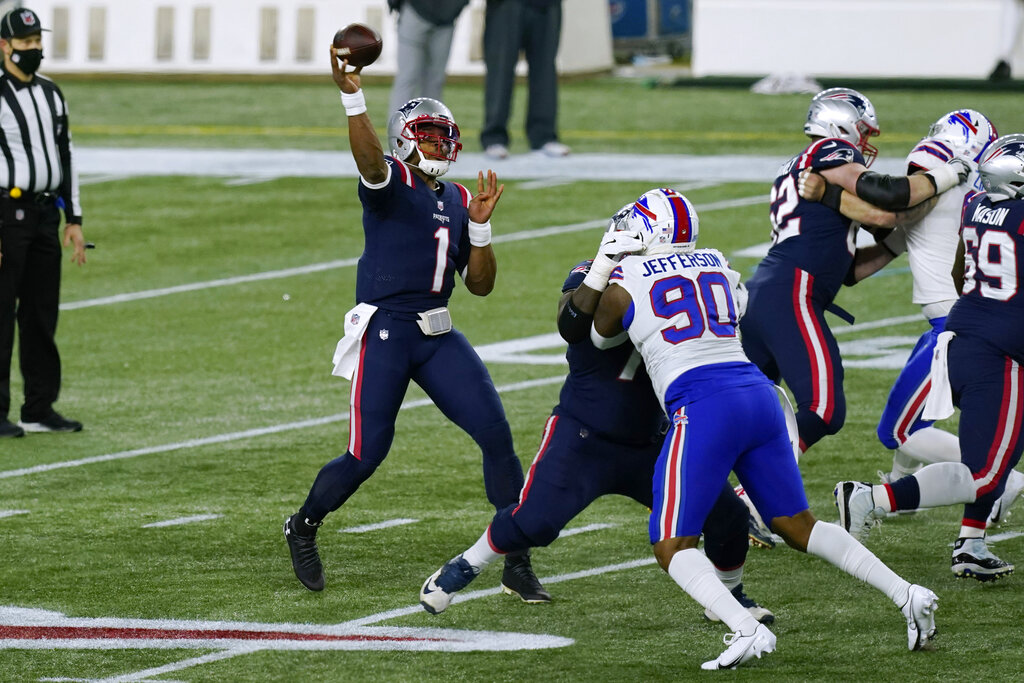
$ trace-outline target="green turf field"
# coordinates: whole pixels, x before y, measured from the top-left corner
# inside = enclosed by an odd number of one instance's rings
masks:
[[[639,681],[696,679],[700,662],[718,655],[726,628],[704,622],[701,609],[652,563],[643,508],[623,498],[602,499],[569,525],[573,530],[597,526],[534,552],[534,566],[555,597],[550,605],[528,606],[503,595],[482,594],[435,617],[417,608],[419,586],[441,563],[476,540],[490,518],[476,446],[411,388],[390,457],[344,508],[329,517],[319,536],[329,586],[320,595],[304,590],[292,574],[280,523],[300,505],[320,465],[345,451],[349,384],[330,375],[331,355],[354,297],[354,267],[362,242],[354,179],[292,179],[236,185],[222,178],[161,177],[114,180],[85,185],[86,236],[99,245],[83,269],[66,265],[59,338],[65,381],[58,409],[87,425],[80,435],[32,435],[0,444],[0,583],[0,648],[13,643],[10,622],[52,624],[31,609],[62,613],[93,629],[139,629],[184,629],[183,621],[274,624],[347,625],[363,638],[353,650],[252,650],[193,646],[121,649],[54,649],[41,639],[0,650],[0,680],[311,681]],[[776,613],[777,653],[727,676],[792,681],[951,679],[1010,680],[1019,677],[1019,578],[988,585],[953,578],[948,562],[961,511],[950,508],[887,520],[867,545],[899,573],[940,595],[939,636],[933,651],[907,653],[904,619],[886,598],[818,560],[782,548],[749,552],[745,578],[746,592]],[[70,101],[77,146],[346,148],[335,87],[326,78],[322,85],[70,81],[62,85]],[[739,89],[651,89],[630,81],[605,78],[564,84],[561,115],[564,139],[578,151],[691,154],[752,153],[784,156],[799,151],[806,96],[757,97]],[[481,300],[458,288],[451,304],[455,323],[477,347],[553,333],[558,291],[569,268],[595,252],[600,228],[515,240],[522,231],[602,220],[650,184],[575,182],[546,187],[511,181],[494,216],[499,273],[495,293]],[[911,301],[904,257],[877,276],[841,294],[838,303],[857,315],[857,327],[832,320],[841,342],[861,342],[847,359],[848,420],[842,432],[817,444],[800,462],[813,512],[834,521],[831,487],[842,478],[872,479],[891,462],[873,432],[896,370],[888,355],[906,354],[925,327]],[[880,112],[882,156],[901,156],[939,114],[969,105],[990,115],[1002,133],[1024,129],[1017,93],[865,90]],[[686,192],[701,213],[701,242],[731,255],[768,240],[767,183],[725,183]],[[495,360],[487,362],[503,400],[524,465],[532,458],[566,367]],[[366,633],[401,627],[540,634],[573,640],[569,646],[538,650],[453,652],[367,650]],[[473,152],[480,123],[480,87],[453,83],[448,98]],[[329,263],[330,268],[110,303],[102,298]],[[1024,504],[1002,527],[995,551],[1009,561],[1024,556]],[[382,127],[387,87],[367,86],[371,112]],[[469,590],[496,588],[501,571],[492,566]],[[416,520],[362,534],[343,530],[387,520]],[[715,209],[722,201],[758,196],[766,203]],[[758,258],[733,256],[733,265],[749,276]],[[146,525],[201,516],[212,518],[169,526]],[[554,345],[533,354],[558,357]],[[513,152],[526,151],[518,130]],[[22,391],[15,367],[12,395]]]

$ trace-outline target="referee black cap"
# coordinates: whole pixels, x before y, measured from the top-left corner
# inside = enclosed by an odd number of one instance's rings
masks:
[[[6,39],[15,38],[23,38],[49,29],[43,29],[38,15],[32,10],[25,8],[18,8],[7,13],[0,22],[0,38]]]

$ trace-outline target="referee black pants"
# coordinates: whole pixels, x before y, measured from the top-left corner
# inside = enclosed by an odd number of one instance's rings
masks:
[[[11,406],[10,379],[15,323],[18,329],[20,368],[24,382],[25,401],[21,409],[21,421],[36,422],[51,416],[53,402],[57,400],[61,379],[60,360],[55,341],[58,312],[62,253],[58,234],[60,219],[59,210],[51,203],[20,202],[0,199],[0,316],[0,417],[7,417]]]

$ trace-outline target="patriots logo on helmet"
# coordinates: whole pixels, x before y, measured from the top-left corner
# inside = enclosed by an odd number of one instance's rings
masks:
[[[822,161],[831,161],[835,160],[842,161],[845,163],[852,163],[854,160],[854,154],[853,150],[847,147],[844,147],[836,150],[822,158]]]

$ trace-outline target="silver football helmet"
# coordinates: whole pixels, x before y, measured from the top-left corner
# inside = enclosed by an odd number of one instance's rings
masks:
[[[868,142],[869,138],[879,135],[879,126],[874,107],[864,95],[852,89],[836,87],[821,91],[812,98],[804,127],[804,133],[809,136],[840,138],[849,142],[861,150],[865,160],[865,165],[870,166],[877,155],[877,149]]]
[[[414,151],[419,153],[418,168],[431,177],[439,177],[446,173],[462,147],[459,129],[450,110],[440,101],[430,98],[416,98],[409,101],[401,107],[390,117],[387,128],[388,139],[392,156],[404,161],[409,159]],[[424,153],[420,148],[421,142],[428,142],[436,145],[435,151]]]
[[[1011,199],[1024,199],[1024,134],[1009,134],[995,140],[981,160],[978,169],[982,185],[990,198],[996,202]]]
[[[671,189],[663,188],[650,190],[642,195],[631,205],[631,209],[625,220],[627,229],[635,231],[645,244],[644,254],[666,253],[676,251],[688,252],[695,250],[699,227],[699,221],[695,210],[691,202],[681,194]]]
[[[622,206],[610,219],[605,232],[615,232],[624,231],[629,229],[627,219],[633,208],[633,201]]]
[[[997,139],[998,133],[989,119],[977,111],[970,109],[962,109],[949,112],[938,119],[929,129],[928,136],[949,145],[955,156],[969,159],[977,163],[992,142]]]

